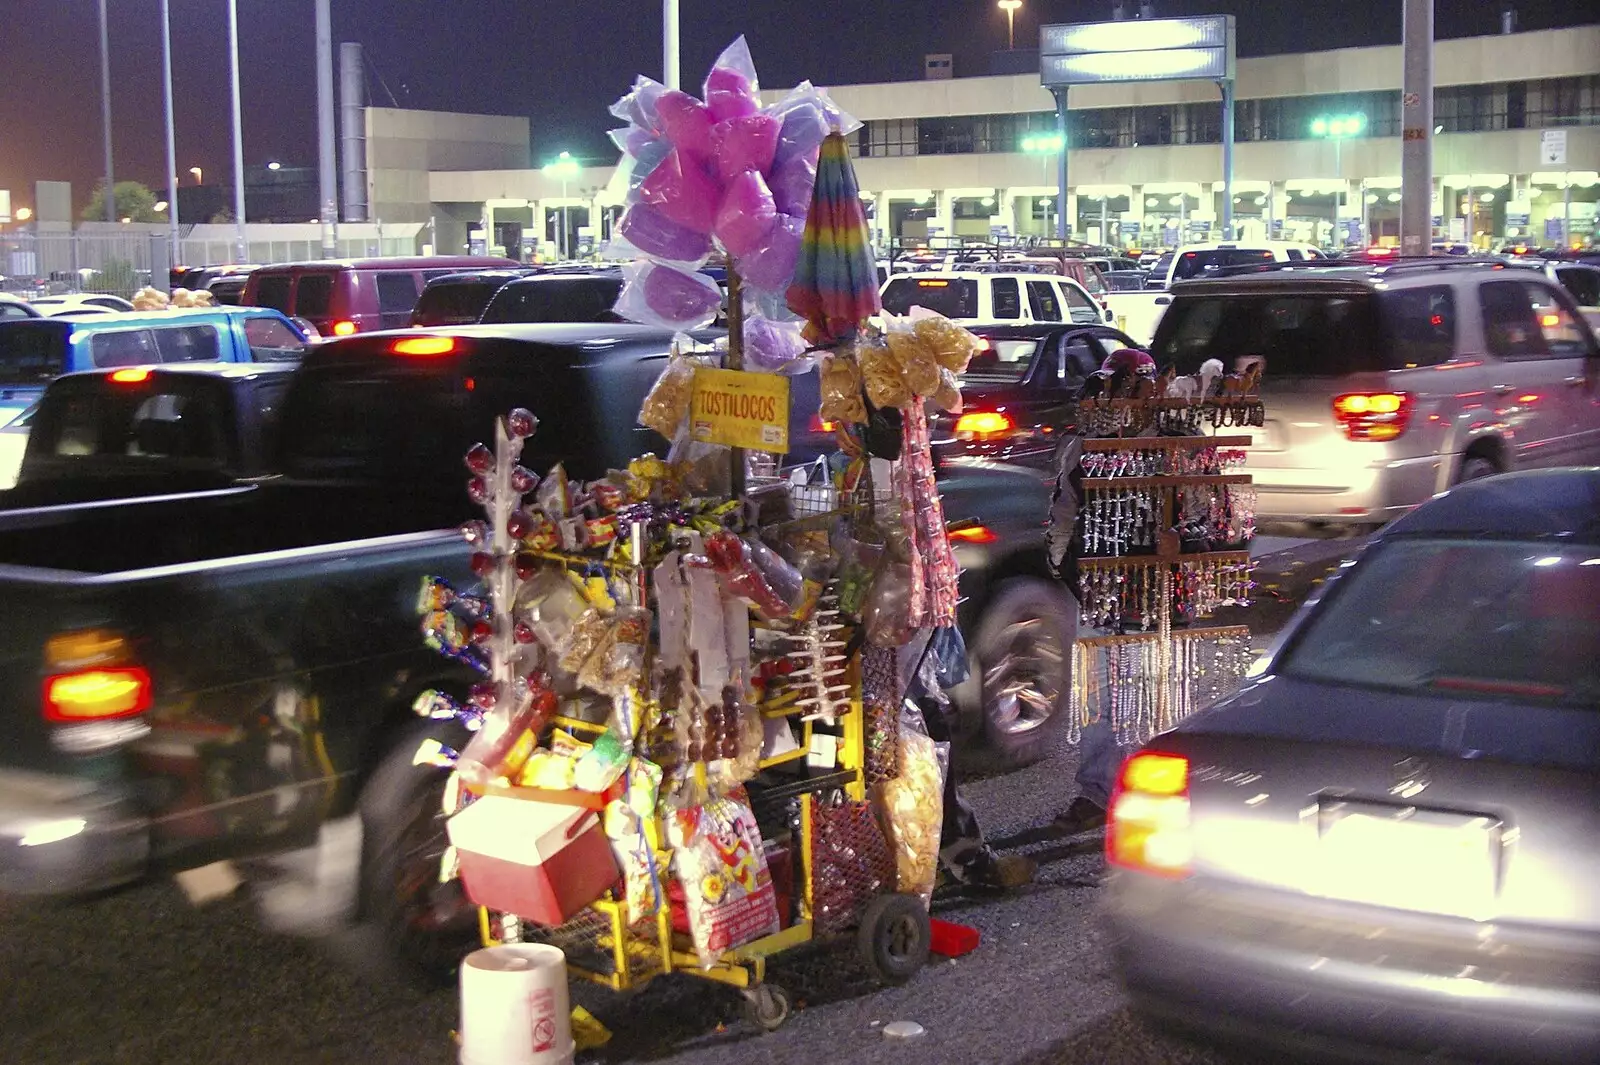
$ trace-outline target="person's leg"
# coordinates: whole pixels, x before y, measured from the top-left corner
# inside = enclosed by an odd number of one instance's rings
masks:
[[[1080,763],[1076,778],[1081,796],[1103,809],[1109,804],[1110,796],[1121,761],[1121,751],[1116,742],[1113,729],[1109,721],[1102,719],[1083,728],[1080,749]]]
[[[932,697],[918,700],[929,736],[936,743],[950,743],[951,756],[944,779],[940,856],[941,865],[952,878],[963,885],[992,889],[1001,889],[1018,886],[1032,880],[1037,867],[1031,860],[1015,855],[999,856],[987,844],[975,811],[957,787],[954,760],[955,746],[943,702]]]

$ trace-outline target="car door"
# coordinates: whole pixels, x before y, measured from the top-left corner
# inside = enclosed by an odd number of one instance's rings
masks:
[[[1557,266],[1554,270],[1555,278],[1568,293],[1593,330],[1600,334],[1600,268],[1581,264]]]
[[[1485,400],[1511,447],[1514,468],[1563,466],[1576,461],[1577,389],[1564,383],[1565,378],[1583,375],[1582,344],[1573,344],[1573,336],[1580,336],[1571,312],[1559,307],[1553,288],[1541,280],[1504,279],[1485,282],[1477,287],[1484,343],[1490,359],[1485,362]]]
[[[1025,285],[1028,297],[1029,312],[1034,322],[1061,322],[1063,318],[1060,298],[1054,285],[1047,279],[1027,280]]]
[[[1099,324],[1104,318],[1104,313],[1099,305],[1086,290],[1077,286],[1066,280],[1061,280],[1056,282],[1067,320],[1081,324]]]

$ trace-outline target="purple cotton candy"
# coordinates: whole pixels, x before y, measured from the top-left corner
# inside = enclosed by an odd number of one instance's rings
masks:
[[[716,219],[721,193],[719,185],[695,162],[685,159],[681,147],[669,154],[644,180],[638,188],[638,201],[653,205],[668,219],[697,232],[710,233]]]
[[[744,171],[768,172],[772,166],[781,124],[775,117],[762,114],[751,114],[719,122],[713,127],[712,134],[719,173],[724,181],[730,181],[738,174]]]
[[[657,98],[657,108],[664,131],[676,148],[699,160],[710,160],[715,151],[711,131],[714,121],[710,111],[698,100],[680,90],[667,90]]]
[[[828,131],[827,118],[821,106],[812,100],[803,100],[789,107],[781,113],[782,125],[775,161],[780,166],[791,159],[801,155],[814,158]]]
[[[698,324],[714,316],[721,306],[721,294],[716,284],[703,274],[692,274],[667,266],[657,264],[643,276],[643,293],[645,305],[659,318],[661,323],[688,327],[690,323]]]
[[[740,258],[758,248],[766,241],[777,220],[777,210],[771,193],[761,175],[753,171],[747,171],[736,176],[728,185],[715,220],[715,234],[729,254]]]
[[[671,220],[652,204],[641,202],[631,205],[622,216],[619,226],[620,233],[627,241],[644,253],[665,259],[699,263],[711,252],[710,236]]]
[[[777,208],[783,213],[804,216],[808,213],[812,201],[816,178],[816,157],[814,152],[810,157],[797,156],[777,165],[772,172],[770,186]]]
[[[774,322],[757,313],[747,314],[744,320],[743,337],[745,368],[759,372],[784,373],[802,372],[810,366],[809,359],[797,366],[795,361],[801,359],[806,350],[799,322]]]
[[[750,80],[743,73],[728,67],[717,67],[710,72],[705,82],[706,104],[715,122],[755,114],[759,109],[759,101]]]
[[[740,260],[740,266],[744,281],[754,289],[780,294],[785,293],[795,274],[805,227],[805,217],[786,214],[780,214],[775,225],[761,245]]]

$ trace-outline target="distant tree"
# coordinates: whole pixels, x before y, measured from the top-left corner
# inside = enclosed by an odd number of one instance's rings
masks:
[[[148,223],[165,221],[165,215],[154,210],[159,197],[146,186],[136,181],[118,181],[114,187],[115,208],[117,220],[128,218],[133,222]],[[80,217],[85,221],[105,221],[104,182],[100,181],[96,187],[90,202]]]

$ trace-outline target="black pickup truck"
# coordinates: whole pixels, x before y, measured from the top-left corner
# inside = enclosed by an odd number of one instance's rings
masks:
[[[662,331],[627,325],[466,327],[439,332],[371,334],[333,342],[306,357],[282,396],[271,474],[198,490],[0,510],[0,723],[0,893],[69,896],[228,858],[252,875],[268,922],[287,931],[353,932],[418,970],[447,971],[474,930],[458,899],[439,896],[438,771],[411,764],[420,738],[445,726],[416,720],[409,705],[425,687],[460,690],[470,678],[423,646],[412,605],[424,573],[470,584],[467,553],[452,527],[474,516],[461,457],[505,408],[526,405],[542,419],[523,460],[537,470],[562,459],[573,477],[592,477],[666,443],[633,421],[640,399],[663,365],[672,339]],[[951,520],[978,519],[957,535],[969,621],[984,633],[984,612],[997,601],[1013,611],[994,639],[1024,640],[1038,628],[1024,622],[1044,591],[1040,537],[1047,492],[1040,471],[993,465],[950,472],[943,492]],[[795,438],[806,448],[815,380],[796,381]],[[1006,646],[1000,682],[1024,691],[1019,643]],[[1028,744],[1041,731],[1006,718],[991,734],[1024,733]]]

